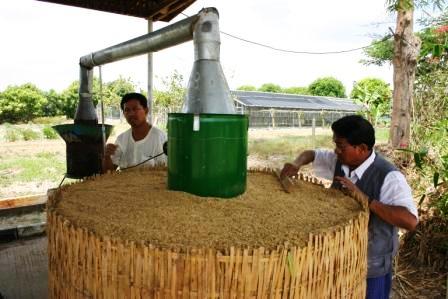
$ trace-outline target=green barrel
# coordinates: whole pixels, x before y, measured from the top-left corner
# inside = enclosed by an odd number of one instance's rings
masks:
[[[247,115],[219,114],[200,114],[196,115],[187,113],[170,113],[168,117],[168,189],[173,190],[184,191],[195,195],[228,198],[243,194],[246,188],[248,119]]]

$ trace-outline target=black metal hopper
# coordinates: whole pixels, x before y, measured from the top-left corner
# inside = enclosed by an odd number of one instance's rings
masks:
[[[52,126],[64,140],[66,143],[66,160],[67,168],[66,177],[78,179],[101,173],[102,166],[101,161],[103,154],[102,126],[100,123],[95,125],[74,123],[76,124],[67,124]],[[105,125],[106,141],[112,131],[113,126],[109,125]]]

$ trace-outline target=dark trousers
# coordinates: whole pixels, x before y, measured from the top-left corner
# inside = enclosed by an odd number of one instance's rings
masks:
[[[367,284],[366,299],[389,299],[390,290],[391,290],[392,279],[392,275],[393,274],[390,273],[386,274],[386,275],[374,278],[367,278]]]

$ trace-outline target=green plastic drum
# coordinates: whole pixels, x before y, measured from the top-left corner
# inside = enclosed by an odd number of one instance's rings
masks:
[[[208,196],[226,198],[234,197],[245,192],[246,186],[247,164],[247,149],[248,117],[244,115],[214,114],[198,114],[170,113],[168,117],[168,189],[182,191],[201,196]]]

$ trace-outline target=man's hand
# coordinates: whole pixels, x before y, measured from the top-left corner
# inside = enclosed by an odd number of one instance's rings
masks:
[[[348,178],[339,176],[335,176],[334,179],[340,183],[346,190],[354,193],[359,192],[364,193],[352,182]]]
[[[280,173],[280,178],[297,176],[298,172],[300,168],[295,165],[291,163],[285,163],[283,168]]]
[[[118,145],[112,144],[110,143],[106,145],[105,152],[105,156],[108,157],[109,157],[115,153],[118,147]]]

